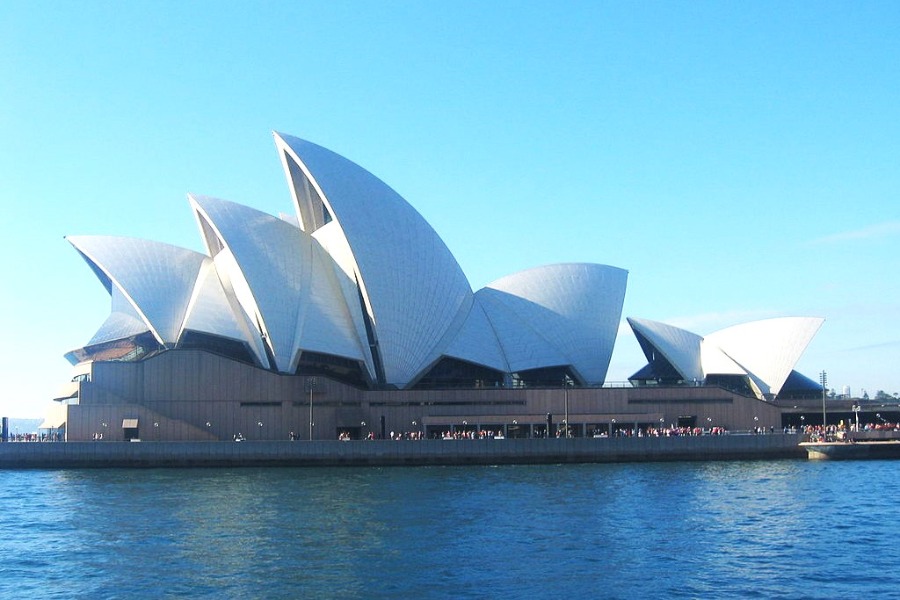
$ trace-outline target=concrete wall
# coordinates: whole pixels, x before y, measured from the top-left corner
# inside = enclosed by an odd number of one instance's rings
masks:
[[[145,441],[230,441],[239,433],[249,440],[288,440],[292,431],[301,440],[309,440],[309,377],[280,375],[200,351],[170,351],[138,363],[93,363],[90,382],[81,382],[79,404],[68,407],[67,441],[90,441],[101,433],[105,441],[124,440],[123,419],[139,419],[139,437]],[[554,423],[562,423],[567,402],[571,421],[670,426],[678,422],[678,417],[693,416],[698,427],[724,427],[733,431],[763,427],[781,431],[781,409],[773,404],[712,387],[634,388],[577,388],[481,389],[402,391],[365,391],[318,376],[313,391],[313,440],[335,440],[339,429],[352,428],[364,435],[371,431],[380,434],[382,416],[386,432],[422,431],[447,424],[501,424],[546,422],[546,414],[552,412]]]
[[[142,467],[241,466],[365,466],[576,463],[611,462],[806,458],[806,452],[798,446],[800,436],[780,434],[769,435],[730,435],[685,437],[581,439],[372,441],[285,442],[277,441],[249,442],[80,442],[0,443],[0,468]]]

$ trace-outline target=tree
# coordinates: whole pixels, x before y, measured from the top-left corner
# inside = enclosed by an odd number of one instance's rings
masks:
[[[875,401],[894,400],[894,397],[882,390],[878,390],[875,395]]]

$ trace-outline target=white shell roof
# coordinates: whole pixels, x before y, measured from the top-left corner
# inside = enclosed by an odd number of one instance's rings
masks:
[[[700,349],[701,359],[703,367],[704,376],[708,374],[729,375],[747,375],[748,371],[736,363],[718,347],[704,339],[701,342]]]
[[[701,362],[701,346],[702,338],[698,335],[683,329],[659,322],[645,319],[626,318],[632,329],[650,343],[682,376],[686,380],[704,380],[703,366]]]
[[[475,293],[474,301],[466,320],[443,354],[447,356],[464,360],[489,367],[502,372],[511,372],[510,367],[493,327],[486,314],[484,303],[486,293]]]
[[[276,144],[282,155],[297,207],[299,220],[308,231],[323,225],[309,218],[310,211],[302,205],[300,189],[314,188],[334,221],[325,226],[340,231],[351,251],[352,256],[335,256],[349,276],[357,279],[375,330],[386,383],[404,387],[423,369],[452,326],[461,323],[461,314],[469,310],[472,293],[467,280],[452,254],[438,235],[416,210],[391,188],[366,170],[345,158],[322,147],[294,137],[275,133]]]
[[[265,353],[255,329],[236,303],[231,300],[223,287],[213,260],[207,259],[201,267],[194,295],[190,303],[184,329],[208,333],[245,342],[253,350],[260,364],[265,364]]]
[[[170,347],[174,346],[178,339],[200,266],[206,258],[203,254],[159,242],[116,236],[70,236],[66,239],[78,250],[110,291],[114,285],[161,344]]]
[[[763,395],[777,395],[808,345],[823,323],[825,319],[814,317],[783,317],[745,323],[723,329],[705,337],[704,343],[714,344],[736,363],[746,370]]]
[[[111,312],[103,324],[88,343],[88,346],[132,337],[149,331],[149,327],[135,310],[128,300],[116,286],[111,288]]]
[[[483,304],[506,356],[511,371],[557,365],[571,365],[586,384],[602,384],[606,376],[618,329],[627,281],[627,271],[607,265],[573,263],[549,265],[522,271],[497,280],[475,294]]]
[[[234,260],[222,260],[219,268],[229,270],[228,278],[248,315],[258,322],[275,358],[277,369],[282,372],[294,372],[302,350],[311,350],[364,361],[365,357],[332,267],[316,241],[296,227],[285,221],[243,205],[208,197],[190,196],[210,253],[222,247]]]
[[[537,326],[542,312],[539,306],[529,305],[527,300],[509,293],[487,287],[476,293],[477,303],[482,306],[499,343],[510,372],[515,372],[550,366],[561,366],[571,364],[569,358],[542,335]]]
[[[630,325],[672,364],[686,380],[703,379],[710,375],[746,375],[760,397],[778,394],[802,354],[825,320],[817,317],[782,317],[740,324],[717,331],[702,338],[696,334],[662,323],[642,319],[628,318]]]
[[[302,352],[309,351],[349,358],[364,364],[372,381],[408,388],[444,355],[508,373],[551,366],[570,366],[585,384],[604,382],[621,315],[628,272],[612,267],[589,264],[550,265],[503,277],[476,294],[444,242],[418,212],[385,183],[351,161],[307,141],[275,133],[275,140],[291,189],[297,218],[278,218],[242,205],[209,197],[188,196],[209,256],[158,242],[111,236],[76,236],[68,238],[112,294],[112,313],[91,342],[113,341],[149,331],[166,347],[175,347],[186,329],[246,342],[261,365],[270,364],[283,373],[295,372]]]

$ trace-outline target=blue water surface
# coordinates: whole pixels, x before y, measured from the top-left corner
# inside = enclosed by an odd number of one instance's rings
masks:
[[[300,469],[120,469],[0,471],[0,591],[6,596],[77,598],[415,598],[556,597],[783,598],[900,597],[898,501],[898,462],[814,462],[796,461],[477,467]]]

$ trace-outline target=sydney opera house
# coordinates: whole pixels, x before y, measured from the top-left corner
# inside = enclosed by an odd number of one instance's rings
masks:
[[[739,325],[704,336],[646,319],[627,319],[649,363],[624,383],[605,382],[622,314],[628,272],[618,267],[586,263],[542,266],[508,275],[474,292],[449,248],[416,210],[384,182],[346,158],[307,141],[277,133],[273,136],[293,202],[293,215],[274,216],[223,199],[194,195],[188,197],[204,252],[121,236],[69,236],[68,240],[111,296],[111,312],[87,344],[68,353],[74,375],[59,393],[43,426],[73,440],[359,439],[365,437],[466,435],[485,430],[506,437],[553,437],[565,426],[573,436],[602,436],[657,427],[783,428],[796,417],[787,406],[820,395],[823,387],[793,370],[823,320],[816,318],[780,318]]]

